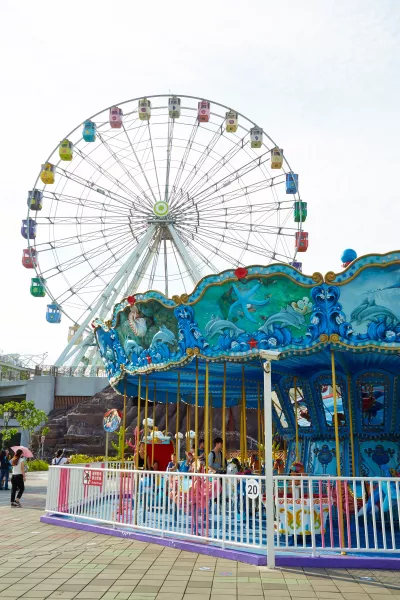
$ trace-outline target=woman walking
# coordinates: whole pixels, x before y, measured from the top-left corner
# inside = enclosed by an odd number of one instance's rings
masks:
[[[12,468],[13,469],[12,474],[11,483],[12,487],[11,496],[11,507],[21,507],[20,500],[24,491],[25,487],[24,482],[26,478],[25,469],[25,463],[22,449],[18,449],[15,454],[11,462]]]

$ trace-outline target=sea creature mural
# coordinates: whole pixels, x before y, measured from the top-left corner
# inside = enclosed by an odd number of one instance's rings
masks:
[[[384,397],[385,395],[383,386],[377,386],[369,385],[367,386],[363,386],[362,391],[362,411],[363,423],[369,425],[378,425],[383,424],[384,417],[383,413],[384,405]]]
[[[129,324],[132,330],[136,336],[140,337],[144,337],[147,331],[147,327],[146,318],[141,314],[136,306],[133,306],[129,314],[128,318]]]
[[[216,315],[212,315],[210,321],[206,324],[204,332],[207,338],[212,338],[216,335],[220,335],[227,334],[231,337],[236,337],[241,334],[246,332],[244,330],[236,326],[235,324],[228,320],[223,319]]]
[[[159,332],[157,332],[154,336],[152,340],[151,346],[153,346],[159,344],[165,344],[174,345],[176,341],[173,332],[168,329],[165,325],[161,325]]]
[[[257,291],[261,287],[261,282],[257,282],[251,289],[240,290],[236,284],[232,284],[232,287],[236,296],[237,300],[230,306],[228,314],[228,319],[231,319],[239,309],[241,313],[245,318],[254,323],[257,323],[257,319],[251,314],[251,310],[255,307],[265,306],[269,302],[269,298],[262,300],[252,300],[252,298]]]
[[[274,330],[273,329],[272,325],[276,323],[285,326],[290,326],[299,329],[301,329],[306,323],[304,315],[293,307],[290,303],[286,308],[282,308],[278,313],[269,317],[265,322],[258,330],[262,332],[267,333]]]
[[[378,322],[386,319],[387,323],[395,324],[399,322],[399,320],[395,314],[389,309],[383,306],[376,304],[375,300],[366,299],[350,313],[350,321],[359,325],[365,322]]]
[[[128,338],[125,341],[124,346],[124,350],[129,360],[133,361],[132,360],[134,356],[138,357],[144,349],[143,347],[138,344],[135,340]]]

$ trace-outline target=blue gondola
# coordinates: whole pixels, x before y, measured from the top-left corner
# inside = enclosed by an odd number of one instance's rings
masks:
[[[33,190],[28,192],[28,196],[27,203],[28,207],[32,210],[37,211],[41,210],[43,205],[42,201],[43,199],[43,192],[39,190],[35,189]]]
[[[289,194],[293,194],[298,192],[298,174],[291,173],[287,173],[286,176],[286,193]]]
[[[294,261],[289,263],[292,267],[296,268],[298,271],[302,272],[302,262]]]
[[[35,220],[31,219],[25,219],[27,220],[22,220],[21,233],[22,237],[26,239],[35,239],[36,237],[36,229],[37,225]]]
[[[53,303],[48,305],[47,304],[46,320],[50,323],[60,323],[61,321],[61,312],[60,307],[57,303]]]
[[[96,124],[93,122],[89,120],[84,122],[83,130],[82,134],[83,138],[86,142],[94,142],[96,138]]]

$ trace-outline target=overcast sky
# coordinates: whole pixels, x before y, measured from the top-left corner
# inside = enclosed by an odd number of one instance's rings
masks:
[[[268,0],[195,2],[137,1],[109,2],[86,0],[62,2],[20,1],[0,4],[1,95],[0,193],[2,210],[0,245],[2,283],[0,349],[5,353],[49,353],[48,363],[55,359],[66,343],[68,324],[66,319],[58,326],[45,322],[46,299],[34,299],[29,293],[31,272],[21,266],[22,248],[27,245],[19,233],[21,221],[26,216],[26,192],[32,188],[41,164],[64,136],[87,117],[108,106],[138,96],[172,92],[210,98],[237,109],[262,126],[284,150],[293,169],[301,178],[301,197],[308,202],[309,252],[303,256],[304,272],[340,270],[340,254],[345,247],[353,247],[360,254],[400,249],[399,156],[400,125],[399,60],[400,3],[396,0]]]

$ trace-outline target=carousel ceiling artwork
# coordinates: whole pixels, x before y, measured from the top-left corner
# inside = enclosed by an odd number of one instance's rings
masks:
[[[324,277],[317,273],[311,276],[304,275],[289,265],[281,264],[240,268],[205,277],[200,281],[191,294],[167,298],[160,292],[151,291],[126,297],[114,307],[112,319],[106,322],[96,318],[92,324],[111,385],[116,386],[125,376],[177,368],[191,362],[195,356],[211,362],[232,361],[253,361],[259,357],[260,350],[274,349],[281,352],[279,364],[300,359],[303,366],[317,362],[316,352],[329,348],[355,353],[370,352],[385,355],[400,352],[400,251],[382,255],[367,255],[354,260],[340,275],[329,271]]]

